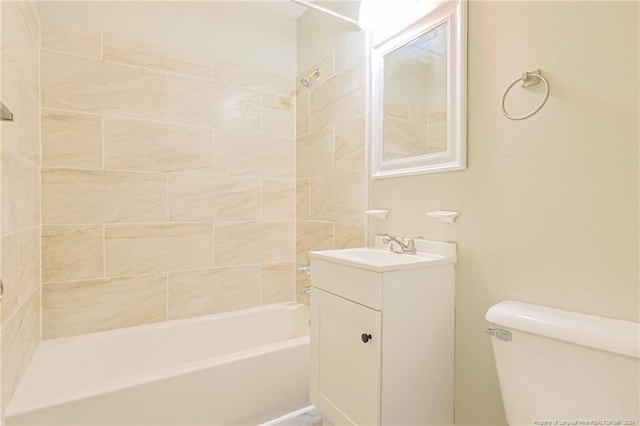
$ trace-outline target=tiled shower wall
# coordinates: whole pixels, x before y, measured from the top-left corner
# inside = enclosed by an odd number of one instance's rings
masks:
[[[298,266],[309,264],[309,250],[316,250],[362,246],[365,241],[366,178],[365,167],[365,91],[366,87],[365,34],[360,32],[348,42],[332,51],[299,75],[296,93],[296,138],[297,215],[296,230],[296,262]],[[309,304],[309,296],[300,295],[301,288],[309,284],[309,277],[299,273],[297,277],[298,301]],[[311,80],[311,88],[300,85],[300,78],[310,75],[316,69],[320,70],[320,76]]]
[[[295,137],[295,85],[291,77],[191,55],[115,35],[44,21],[42,25],[41,73],[42,133],[42,225],[43,338],[51,338],[238,309],[295,299],[295,216],[296,212]]]
[[[1,306],[2,361],[1,365],[2,393],[1,403],[3,412],[41,339],[40,324],[40,184],[39,59],[39,26],[37,14],[31,2],[4,2],[0,3],[1,17],[1,36],[0,99],[14,114],[14,121],[0,121],[0,176],[1,186],[0,273],[4,286],[4,295]]]

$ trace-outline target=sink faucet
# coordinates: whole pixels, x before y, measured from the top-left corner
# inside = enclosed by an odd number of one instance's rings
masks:
[[[423,237],[404,238],[402,237],[399,238],[389,234],[384,234],[382,240],[383,244],[389,244],[389,250],[394,253],[411,254],[416,254],[415,239],[417,238],[419,239]],[[394,242],[398,245],[400,249],[398,250],[395,249]],[[406,243],[403,241],[407,241]]]

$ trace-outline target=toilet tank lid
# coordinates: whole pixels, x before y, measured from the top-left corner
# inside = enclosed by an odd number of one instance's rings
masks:
[[[640,323],[589,315],[515,301],[503,301],[491,307],[487,312],[485,318],[494,324],[543,336],[599,349],[632,357],[640,358]]]

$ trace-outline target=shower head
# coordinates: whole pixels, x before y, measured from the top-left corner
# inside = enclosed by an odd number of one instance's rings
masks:
[[[320,71],[319,69],[315,69],[314,71],[307,76],[303,77],[300,81],[302,85],[308,88],[311,86],[311,80],[316,78],[320,75]]]

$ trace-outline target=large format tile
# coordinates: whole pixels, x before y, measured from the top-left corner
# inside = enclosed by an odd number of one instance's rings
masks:
[[[7,108],[11,111],[16,112],[18,108],[18,79],[15,71],[8,61],[4,57],[0,57],[0,98]],[[18,125],[17,121],[0,120],[0,132],[1,138],[0,143],[4,146],[10,148],[14,151],[18,152]]]
[[[2,208],[2,234],[39,225],[40,221],[40,189],[39,166],[6,149],[2,149],[0,153],[0,168],[2,172],[1,186]]]
[[[103,230],[103,226],[86,225],[88,226],[42,226],[42,274],[43,282],[68,281],[87,279],[95,279],[104,277]]]
[[[0,240],[1,247],[0,254],[1,255],[0,262],[4,291],[2,300],[1,319],[2,317],[1,325],[4,325],[9,318],[15,313],[19,306],[19,295],[20,291],[19,274],[20,267],[19,262],[18,233],[13,233],[2,236]]]
[[[351,118],[361,114],[365,109],[365,67],[363,61],[358,64],[353,65],[333,77],[317,88],[312,87],[310,94],[310,131],[315,131]]]
[[[309,131],[309,92],[305,91],[296,97],[296,137],[300,137],[306,135]]]
[[[8,1],[2,3],[1,23],[0,27],[2,43],[2,57],[11,64],[18,77],[26,86],[32,98],[37,100],[39,95],[39,32],[40,34],[38,20],[34,15],[30,2],[22,1]]]
[[[310,216],[310,201],[309,197],[310,195],[310,178],[304,178],[296,180],[296,219],[299,221],[304,221],[309,220]]]
[[[144,324],[166,320],[166,276],[162,274],[65,283],[49,284],[43,286],[42,294],[43,338],[48,339],[101,331]]]
[[[100,115],[42,109],[41,125],[42,143],[42,166],[47,167],[61,167],[98,169],[102,168],[102,119]]]
[[[42,107],[75,111],[99,113],[137,118],[156,119],[163,120],[166,116],[167,92],[167,83],[166,74],[146,69],[46,50],[42,50],[41,79],[42,83],[41,96]]]
[[[342,122],[335,126],[335,168],[336,172],[343,172],[361,170],[365,170],[365,118],[363,114],[351,120]]]
[[[24,302],[17,312],[2,329],[2,392],[2,406],[6,407],[22,376],[26,370],[41,340],[40,325],[41,321],[40,310],[40,291],[35,291]]]
[[[71,224],[141,222],[163,222],[167,220],[167,189],[166,176],[159,174],[106,171],[54,169],[42,169],[42,200],[43,224]]]
[[[263,93],[262,98],[263,115],[262,122],[262,132],[266,134],[289,138],[294,138],[296,129],[295,102],[295,98]]]
[[[212,169],[213,133],[211,129],[176,125],[156,122],[116,118],[104,117],[104,169],[113,169],[166,172],[182,172],[211,174]]]
[[[263,179],[261,187],[261,220],[295,220],[296,216],[296,188],[294,179],[286,180],[273,180]]]
[[[335,73],[338,73],[352,65],[365,60],[366,54],[366,31],[361,31],[351,39],[335,50]]]
[[[169,319],[176,319],[223,312],[252,307],[260,304],[260,266],[249,266],[226,268],[219,268],[169,274],[169,297],[168,301]]]
[[[253,178],[218,176],[169,175],[169,220],[173,222],[214,221],[233,221],[258,219],[260,215],[260,180]]]
[[[295,263],[283,263],[277,264],[262,265],[261,288],[261,304],[267,304],[292,301],[295,301],[295,280],[296,278]]]
[[[296,262],[298,266],[309,264],[309,251],[318,250],[326,250],[334,248],[334,234],[333,223],[327,222],[320,222],[298,221],[296,224]]]
[[[366,208],[364,171],[341,173],[333,175],[311,178],[310,197],[310,214],[311,220],[318,221],[326,221],[357,224],[364,223],[364,211]]]
[[[17,233],[18,243],[18,279],[20,288],[19,293],[19,299],[22,304],[38,288],[41,282],[41,261],[40,226],[28,228]]]
[[[365,244],[365,236],[366,230],[364,225],[356,224],[350,224],[334,223],[334,249],[341,249],[359,247],[363,247]]]
[[[297,139],[296,148],[296,173],[298,178],[324,175],[333,173],[335,169],[335,157],[334,128],[332,125]]]
[[[196,55],[155,44],[151,44],[119,35],[105,33],[103,41],[104,45],[103,58],[106,60],[135,65],[147,68],[211,79],[213,75],[213,59]]]
[[[50,21],[45,19],[41,21],[41,47],[98,59],[102,58],[102,33],[73,25],[68,23]]]
[[[169,122],[201,126],[226,128],[259,131],[261,127],[262,112],[260,92],[223,85],[210,81],[202,80],[175,75],[168,75],[168,111],[167,118]]]
[[[36,98],[32,97],[25,86],[21,82],[18,86],[18,106],[17,111],[14,111],[14,120],[18,125],[18,152],[25,157],[37,164],[40,164],[40,112],[39,103]]]
[[[251,176],[269,178],[291,178],[295,176],[296,158],[295,140],[291,138],[286,138],[229,130],[216,130],[214,149],[214,175]]]
[[[253,222],[221,223],[215,225],[215,233],[214,250],[215,258],[213,263],[217,266],[230,266],[251,264],[282,263],[293,261],[294,253],[295,226],[293,221],[284,221],[280,222]]]
[[[214,65],[214,79],[216,82],[234,86],[243,87],[286,96],[293,96],[294,92],[295,78],[259,69],[245,67],[238,64],[227,62],[216,62]]]
[[[166,272],[199,269],[211,267],[213,258],[212,249],[213,245],[212,224],[159,224],[157,225],[110,225],[105,227],[105,272],[108,277],[159,272]]]

